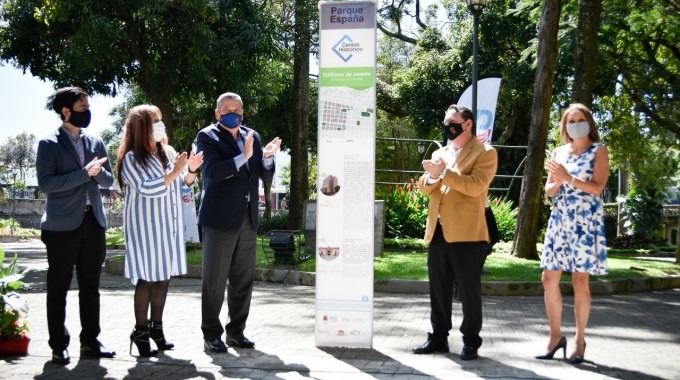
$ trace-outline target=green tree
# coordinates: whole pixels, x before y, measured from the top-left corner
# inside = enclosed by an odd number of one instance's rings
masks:
[[[293,187],[296,191],[290,193],[290,202],[288,218],[288,228],[293,229],[301,229],[303,216],[303,202],[307,200],[309,169],[308,153],[309,149],[309,124],[310,104],[309,100],[310,90],[309,70],[310,58],[309,52],[313,42],[313,32],[310,26],[315,24],[318,19],[317,2],[309,0],[294,0],[295,13],[294,65],[292,115],[291,168],[291,180]]]
[[[13,137],[8,138],[5,142],[0,145],[0,165],[2,168],[2,174],[6,176],[8,171],[16,170],[20,180],[25,181],[26,173],[34,167],[36,155],[37,138],[32,134],[23,132]]]
[[[211,119],[214,100],[220,93],[231,90],[244,96],[247,114],[254,115],[269,99],[266,91],[259,91],[263,79],[258,77],[281,50],[275,39],[278,26],[271,14],[262,11],[260,2],[244,0],[222,1],[207,0],[133,3],[121,0],[114,0],[103,3],[80,0],[58,1],[26,0],[3,1],[0,18],[0,60],[8,61],[42,79],[49,79],[58,86],[78,85],[93,93],[115,95],[123,85],[135,84],[162,111],[170,140],[175,141],[176,123],[187,110],[195,109],[204,121]],[[179,127],[196,131],[196,119]]]
[[[529,136],[527,160],[520,197],[520,206],[517,223],[517,228],[511,254],[519,257],[529,259],[539,259],[536,246],[537,234],[533,232],[538,230],[539,224],[538,219],[540,208],[542,202],[543,168],[548,131],[550,111],[552,107],[553,80],[557,59],[557,39],[561,9],[561,0],[546,0],[543,5],[539,34],[538,56],[532,110],[532,126]]]

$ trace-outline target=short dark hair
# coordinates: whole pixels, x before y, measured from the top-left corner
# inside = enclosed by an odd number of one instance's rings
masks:
[[[460,113],[464,120],[472,120],[473,124],[472,131],[471,131],[473,136],[476,136],[476,121],[473,112],[468,108],[464,106],[456,104],[453,104],[448,107],[446,114],[447,113],[453,109],[456,113]]]
[[[76,101],[90,95],[82,89],[78,87],[65,87],[57,90],[52,96],[52,107],[55,112],[60,115],[61,119],[65,119],[61,111],[64,106],[72,110],[72,108]]]

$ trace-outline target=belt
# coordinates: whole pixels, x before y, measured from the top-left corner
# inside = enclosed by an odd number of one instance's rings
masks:
[[[85,208],[84,212],[88,212],[92,211],[92,206],[90,205],[86,205]]]

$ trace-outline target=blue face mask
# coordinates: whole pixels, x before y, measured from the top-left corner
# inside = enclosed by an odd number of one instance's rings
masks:
[[[236,113],[233,112],[220,116],[220,123],[227,127],[228,128],[232,129],[236,128],[240,125],[241,125],[242,120],[242,116]]]

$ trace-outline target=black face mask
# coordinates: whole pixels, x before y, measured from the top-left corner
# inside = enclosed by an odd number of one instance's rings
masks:
[[[83,112],[78,112],[71,110],[71,115],[68,122],[75,126],[79,128],[86,128],[89,126],[91,119],[91,114],[90,110],[82,111]]]
[[[459,135],[463,133],[463,130],[462,123],[456,123],[450,122],[444,124],[444,134],[447,139],[452,141],[456,139]]]

